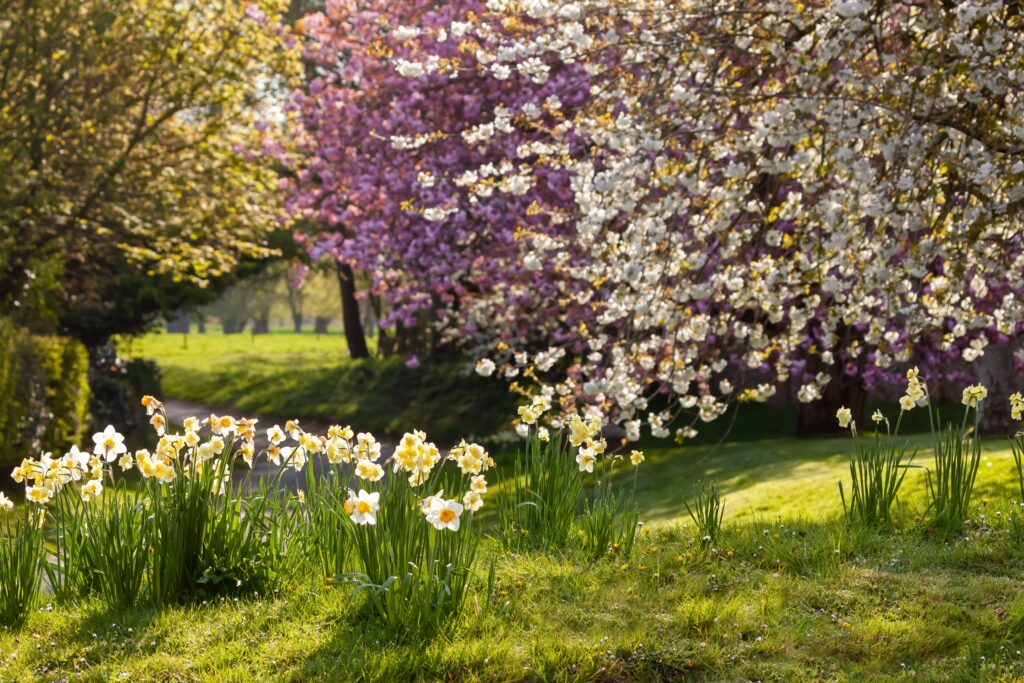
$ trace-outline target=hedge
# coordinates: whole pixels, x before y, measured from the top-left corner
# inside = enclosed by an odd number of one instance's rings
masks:
[[[72,442],[81,442],[89,425],[89,364],[87,351],[81,343],[64,337],[31,335],[0,318],[0,404],[0,466],[13,464],[30,455],[35,456],[40,451],[63,452]]]

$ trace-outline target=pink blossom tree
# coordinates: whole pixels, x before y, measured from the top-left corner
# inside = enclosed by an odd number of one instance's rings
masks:
[[[406,354],[464,343],[480,348],[507,337],[527,346],[543,338],[531,326],[555,306],[562,290],[545,273],[522,263],[520,243],[525,239],[559,236],[571,231],[572,191],[564,168],[538,169],[520,177],[515,171],[540,154],[567,154],[573,145],[523,148],[550,140],[569,112],[579,109],[590,96],[584,71],[566,64],[542,80],[518,73],[495,79],[468,47],[466,31],[480,32],[483,2],[328,2],[323,12],[306,16],[300,23],[309,69],[307,85],[288,105],[296,120],[299,153],[288,160],[295,176],[285,182],[288,212],[314,228],[299,236],[315,259],[329,253],[339,264],[341,280],[355,284],[353,270],[368,274],[370,300],[379,306],[383,348]],[[556,210],[565,218],[549,219]]]

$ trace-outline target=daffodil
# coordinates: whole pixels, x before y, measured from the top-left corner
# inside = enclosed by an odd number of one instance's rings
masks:
[[[347,441],[351,441],[354,437],[354,432],[350,426],[341,427],[343,426],[334,425],[334,426],[329,427],[327,435],[329,439],[339,439]]]
[[[92,479],[81,487],[81,495],[84,501],[88,502],[98,497],[102,493],[103,489],[102,482],[98,479]]]
[[[158,411],[163,411],[163,404],[153,396],[145,395],[140,401],[141,405],[146,409],[146,415],[151,416]]]
[[[215,419],[211,415],[210,422],[211,432],[216,435],[227,435],[231,433],[235,430],[235,421],[233,417],[227,416],[222,416]]]
[[[32,460],[27,458],[22,460],[22,463],[12,471],[12,477],[16,483],[23,483],[28,478],[32,477],[37,468],[36,463]]]
[[[363,459],[358,462],[355,469],[356,475],[362,479],[373,482],[379,481],[384,475],[384,469],[380,465],[369,460]]]
[[[379,509],[379,500],[380,496],[379,492],[369,493],[361,488],[360,491],[350,501],[352,505],[350,516],[355,523],[363,525],[376,525],[376,515]]]
[[[456,462],[463,474],[468,474],[477,475],[486,466],[488,455],[482,446],[475,444],[469,444],[464,448],[462,453],[458,458]]]
[[[34,503],[43,504],[47,503],[52,497],[53,493],[51,489],[45,486],[39,485],[35,485],[27,488],[26,491],[26,499]]]
[[[244,461],[250,468],[252,468],[255,454],[255,448],[254,443],[250,441],[246,441],[240,445],[238,450]]]
[[[630,461],[633,466],[638,466],[644,462],[645,458],[644,453],[638,450],[633,450],[630,454]]]
[[[466,509],[470,510],[472,512],[478,511],[483,505],[483,499],[480,493],[474,490],[470,490],[463,496],[463,503]]]
[[[1020,421],[1022,417],[1022,410],[1024,410],[1024,397],[1020,392],[1016,392],[1009,397],[1011,409],[1011,418]]]
[[[166,427],[166,420],[161,413],[154,413],[149,421],[156,431],[158,435],[163,435]]]
[[[569,422],[570,438],[570,444],[573,446],[579,446],[587,439],[591,437],[591,431],[589,426],[577,415],[573,415]]]
[[[350,462],[352,456],[351,449],[351,445],[349,440],[336,436],[328,439],[325,451],[329,462],[333,464],[340,464]]]
[[[170,483],[176,478],[176,472],[173,466],[163,461],[158,461],[153,467],[153,475],[162,483]]]
[[[593,473],[596,461],[596,457],[593,452],[593,451],[585,447],[581,447],[578,452],[576,458],[580,471],[583,472]]]
[[[458,531],[460,527],[460,517],[465,507],[458,502],[453,500],[448,500],[438,497],[434,497],[431,502],[426,515],[426,520],[438,530],[442,530],[447,529],[453,531]]]
[[[520,406],[518,409],[518,414],[522,423],[527,424],[534,424],[540,415],[530,406]]]
[[[120,455],[126,452],[127,448],[124,443],[124,437],[114,429],[113,425],[108,425],[103,432],[94,435],[93,440],[95,445],[94,454],[104,457],[107,462],[112,462]]]
[[[2,492],[0,492],[0,510],[3,510],[4,512],[8,512],[12,511],[14,507],[14,503]]]
[[[357,458],[375,461],[379,458],[381,449],[379,444],[371,433],[359,433],[356,439],[356,443],[354,453]]]
[[[844,429],[848,428],[852,420],[852,411],[844,406],[839,408],[836,415],[840,427]]]
[[[279,426],[275,425],[267,430],[267,437],[270,444],[274,446],[277,446],[286,440],[286,436],[283,430]]]

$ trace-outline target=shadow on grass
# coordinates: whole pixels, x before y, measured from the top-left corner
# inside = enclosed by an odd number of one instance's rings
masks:
[[[454,362],[425,363],[417,369],[410,369],[399,359],[354,361],[347,360],[325,365],[312,364],[307,360],[290,364],[286,359],[253,357],[249,362],[244,358],[230,362],[230,369],[196,369],[173,365],[163,366],[165,391],[168,396],[211,405],[233,406],[236,411],[320,419],[352,425],[354,429],[395,436],[413,429],[424,429],[430,438],[442,443],[452,443],[463,437],[490,434],[504,428],[515,414],[517,400],[500,384],[465,372],[465,364]]]

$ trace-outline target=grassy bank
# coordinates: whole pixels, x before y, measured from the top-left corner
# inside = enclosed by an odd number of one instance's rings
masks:
[[[935,538],[921,518],[923,477],[908,476],[900,531],[883,533],[850,529],[842,522],[836,480],[845,477],[847,440],[732,442],[711,453],[704,447],[652,451],[640,471],[637,489],[646,525],[633,555],[590,562],[576,555],[506,554],[490,539],[484,545],[468,613],[446,633],[429,642],[389,642],[367,617],[364,599],[315,575],[303,576],[281,594],[157,610],[106,611],[96,602],[39,609],[17,633],[0,633],[0,679],[165,680],[639,680],[1015,680],[1024,675],[1024,600],[1018,589],[1024,577],[1024,534],[1009,520],[1020,515],[1011,456],[996,439],[983,456],[970,524],[952,539]],[[717,478],[725,494],[726,530],[714,547],[703,547],[682,506],[695,480]],[[495,562],[494,592],[487,591],[487,567]],[[924,450],[916,461],[927,465],[930,455]]]
[[[90,602],[73,609],[40,610],[18,634],[0,634],[0,677],[11,680],[80,678],[84,680],[431,680],[898,680],[1014,680],[1024,672],[1018,650],[1024,647],[1024,600],[1017,590],[1024,575],[1024,541],[1003,525],[951,542],[928,540],[915,533],[891,536],[849,533],[833,522],[762,523],[734,525],[713,551],[694,546],[691,532],[679,525],[658,527],[645,534],[630,562],[615,557],[590,565],[571,560],[534,555],[498,556],[498,578],[490,600],[479,585],[471,613],[444,635],[428,643],[388,642],[365,620],[364,603],[313,579],[272,600],[249,599],[155,611],[107,612]]]
[[[428,431],[433,438],[446,442],[471,434],[486,435],[503,428],[515,411],[516,401],[499,382],[485,380],[472,373],[464,362],[426,363],[415,369],[407,367],[404,358],[351,360],[341,334],[320,335],[279,331],[264,335],[225,335],[213,329],[205,334],[177,334],[155,333],[120,342],[120,351],[124,356],[155,359],[161,371],[164,396],[215,406],[231,406],[237,414],[254,413],[313,418],[351,424],[360,430],[396,435],[414,426]]]

